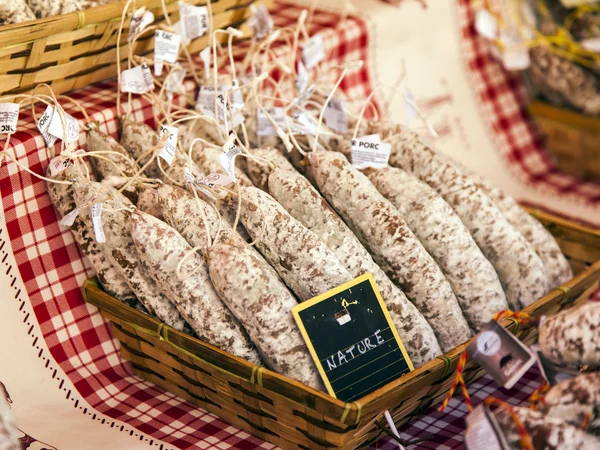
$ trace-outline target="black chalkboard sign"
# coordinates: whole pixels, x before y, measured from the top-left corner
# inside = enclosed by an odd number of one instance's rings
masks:
[[[392,322],[371,274],[364,274],[356,279],[300,304],[293,308],[293,314],[330,395],[346,402],[354,401],[396,379],[414,368]]]

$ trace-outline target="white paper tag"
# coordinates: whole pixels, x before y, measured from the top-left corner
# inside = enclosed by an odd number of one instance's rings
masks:
[[[49,167],[51,176],[53,177],[62,172],[72,164],[72,160],[60,155],[53,158],[50,162]]]
[[[308,86],[309,80],[309,75],[302,61],[298,61],[298,72],[296,80],[296,85],[299,95],[302,95],[306,90]]]
[[[66,128],[66,134],[64,130],[60,112],[54,111],[51,117],[47,130],[49,134],[68,143],[74,143],[78,141],[79,135],[79,126],[77,120],[67,113],[64,113],[64,120]]]
[[[523,38],[517,28],[507,28],[500,31],[499,39],[505,48],[499,49],[500,54],[500,58],[504,67],[508,70],[523,70],[528,68],[530,64],[529,50],[526,46]]]
[[[166,80],[166,88],[167,92],[174,93],[183,93],[183,82],[185,78],[186,73],[185,69],[180,66],[177,66],[172,69],[168,76]]]
[[[235,157],[241,153],[240,149],[232,142],[227,148],[220,156],[220,161],[222,166],[225,170],[230,179],[234,182],[236,182],[235,169]]]
[[[295,125],[294,129],[297,133],[302,134],[315,135],[318,128],[318,124],[304,112],[296,112],[293,116],[294,118],[300,126]]]
[[[352,159],[352,165],[358,169],[363,169],[368,167],[377,168],[384,168],[388,165],[391,149],[391,144],[387,143],[382,143],[378,134],[358,138],[352,141],[352,147],[351,151]]]
[[[261,39],[265,36],[272,32],[273,28],[273,22],[272,18],[269,13],[267,8],[263,3],[257,7],[255,5],[251,5],[250,8],[252,15],[248,20],[248,23],[257,39]]]
[[[205,79],[209,79],[210,69],[211,48],[212,47],[208,46],[200,52],[199,55],[203,62],[204,66],[204,75]]]
[[[15,103],[0,103],[0,134],[16,133],[19,112],[19,105]]]
[[[593,38],[587,39],[580,42],[580,46],[581,45],[587,50],[592,51],[590,52],[600,53],[600,39],[599,37],[595,37]]]
[[[211,188],[217,185],[220,186],[224,186],[230,184],[234,182],[229,176],[223,174],[213,173],[203,178],[198,180],[197,182],[203,185],[207,186]]]
[[[302,58],[305,65],[308,70],[314,67],[326,58],[324,47],[322,35],[318,34],[313,36],[310,40],[302,45]]]
[[[476,12],[475,21],[475,28],[479,35],[487,39],[491,40],[495,40],[498,35],[498,24],[495,17],[486,9],[480,9]]]
[[[277,134],[276,129],[265,113],[264,113],[259,109],[257,109],[257,136],[276,136]],[[271,116],[275,122],[279,127],[284,128],[286,124],[285,121],[285,113],[283,107],[276,107],[267,111]]]
[[[139,34],[149,25],[154,22],[154,16],[152,12],[145,10],[147,9],[143,6],[137,9],[134,13],[131,20],[130,25],[128,37],[128,41],[131,41]]]
[[[181,40],[181,36],[177,34],[171,33],[161,30],[155,30],[155,47],[154,51],[155,67],[155,74],[159,76],[162,72],[162,60],[173,64],[177,61]]]
[[[344,133],[347,132],[347,127],[348,119],[345,102],[336,97],[332,97],[326,107],[324,113],[324,120],[326,125],[330,128],[340,133]]]
[[[121,72],[121,88],[122,92],[128,92],[138,94],[142,94],[154,89],[154,84],[152,74],[146,62],[141,65]]]
[[[67,215],[63,216],[59,223],[61,225],[65,227],[71,227],[78,216],[79,214],[79,209],[77,208],[67,214]]]
[[[56,137],[49,134],[48,131],[49,126],[54,110],[53,106],[48,105],[44,113],[37,123],[37,126],[45,142],[48,147],[52,147],[56,141]]]
[[[494,416],[486,405],[478,405],[466,418],[467,427],[464,435],[465,447],[469,450],[507,450],[510,448],[507,443],[505,438]]]
[[[97,203],[91,206],[91,212],[92,223],[94,231],[95,238],[98,243],[105,243],[105,236],[102,224],[101,216],[103,207],[103,203]]]
[[[232,104],[232,108],[236,110],[242,110],[245,105],[242,93],[239,87],[239,82],[236,78],[232,82],[232,90],[230,99]]]
[[[174,158],[177,146],[178,134],[178,127],[169,127],[161,125],[159,135],[160,139],[166,133],[170,133],[170,135],[166,141],[163,148],[157,155],[162,158],[166,161],[168,165],[171,165]]]
[[[194,6],[180,1],[178,3],[180,15],[180,24],[182,33],[182,37],[190,41],[205,34],[209,28],[208,11],[207,6]]]

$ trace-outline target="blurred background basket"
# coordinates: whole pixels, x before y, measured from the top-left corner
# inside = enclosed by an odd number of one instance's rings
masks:
[[[388,409],[397,424],[405,423],[442,401],[454,381],[454,370],[466,343],[420,367],[355,402],[346,403],[283,376],[249,363],[162,324],[148,316],[126,306],[102,291],[92,278],[83,287],[86,301],[98,307],[104,317],[112,323],[113,336],[121,342],[121,355],[132,363],[134,371],[142,378],[184,398],[239,428],[285,449],[355,449],[373,442],[385,428],[383,414]],[[534,316],[553,314],[570,305],[583,302],[597,289],[600,276],[600,232],[542,212],[529,211],[553,233],[576,274],[574,278],[524,310]],[[501,323],[528,345],[537,339],[537,327],[522,328],[515,320],[508,318]],[[471,361],[466,365],[465,380],[469,382],[483,375],[482,369]]]
[[[30,92],[39,83],[48,83],[56,94],[68,92],[117,75],[116,62],[116,47],[122,12],[127,1],[123,1],[78,12],[0,27],[0,95]],[[253,3],[270,5],[273,0],[217,0],[211,2],[214,29],[231,26],[240,29],[246,37],[251,35],[250,27],[245,23],[250,13],[249,6]],[[154,25],[166,24],[160,0],[136,0],[136,8],[144,6],[155,15]],[[154,48],[153,33],[147,33],[136,41],[134,51],[138,55],[150,54]],[[129,51],[127,38],[131,15],[129,11],[121,35],[121,58],[125,62]],[[173,24],[180,18],[176,0],[166,0],[166,8]],[[208,44],[208,34],[192,41],[188,46],[189,52],[198,52]],[[206,0],[187,0],[186,4],[205,5]]]

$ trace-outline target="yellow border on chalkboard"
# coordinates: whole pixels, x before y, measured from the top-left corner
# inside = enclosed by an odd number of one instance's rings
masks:
[[[351,288],[367,280],[369,281],[375,293],[381,308],[405,360],[410,370],[414,370],[413,364],[409,357],[402,341],[399,336],[375,282],[371,273],[366,273],[344,284],[330,290],[318,296],[299,304],[292,308],[292,313],[316,365],[319,372],[324,382],[328,392],[332,397],[337,398],[319,358],[309,337],[302,320],[299,315],[299,312],[304,310],[341,292]]]

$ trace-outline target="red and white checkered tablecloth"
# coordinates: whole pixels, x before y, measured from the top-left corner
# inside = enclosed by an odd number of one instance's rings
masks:
[[[559,171],[550,155],[545,149],[542,137],[528,113],[525,87],[520,73],[506,71],[498,60],[491,55],[489,45],[479,36],[474,28],[475,3],[468,0],[458,0],[458,7],[460,39],[464,62],[471,80],[473,90],[479,100],[480,110],[488,126],[497,150],[510,168],[515,177],[541,191],[567,198],[573,202],[598,206],[600,202],[600,183],[585,181]]]
[[[0,235],[10,241],[17,265],[35,315],[34,319],[39,325],[42,335],[35,337],[45,341],[50,353],[46,356],[41,349],[39,357],[47,360],[46,368],[51,371],[58,365],[92,409],[85,408],[73,401],[73,406],[95,421],[95,411],[126,424],[120,430],[137,436],[151,447],[166,448],[154,440],[161,440],[173,448],[235,448],[239,449],[272,448],[274,447],[233,427],[189,403],[133,376],[129,365],[120,358],[116,341],[111,338],[109,328],[96,309],[84,302],[80,288],[84,280],[92,274],[89,264],[76,245],[70,232],[59,226],[56,213],[47,194],[44,182],[19,169],[11,163],[0,166],[0,187],[7,230],[0,230]],[[408,441],[434,434],[433,438],[415,448],[446,449],[460,448],[462,444],[463,419],[466,409],[460,398],[452,400],[445,413],[431,412],[400,429],[401,437]],[[321,33],[333,64],[361,59],[368,61],[369,36],[367,23],[358,18],[352,18],[338,31],[327,26],[338,21],[337,15],[318,11],[314,17],[313,33]],[[17,133],[11,139],[10,151],[36,173],[43,174],[49,162],[48,152],[29,112],[22,110]],[[102,129],[117,136],[115,80],[94,85],[71,95],[81,103],[93,120],[98,120]],[[492,380],[485,378],[471,386],[474,402],[479,401],[492,394],[521,404],[540,382],[537,374],[529,374],[510,392],[495,389]],[[533,138],[509,137],[523,128],[532,136],[529,124],[518,125],[504,113],[498,121],[507,130],[503,152],[510,143],[513,156],[523,162],[524,171],[535,159],[530,155],[539,145]],[[350,98],[364,99],[371,89],[371,78],[366,66],[345,78],[342,87]],[[274,17],[278,26],[290,25],[298,19],[299,8],[281,2],[276,5]],[[151,106],[146,100],[134,99],[133,104],[133,118],[153,125]],[[557,175],[549,169],[536,171],[539,181],[548,183]],[[507,93],[507,84],[504,91],[491,90],[485,99],[506,96],[519,100],[519,95]],[[383,439],[371,448],[396,449],[395,444]],[[68,112],[81,120],[82,115],[73,109]],[[469,28],[465,26],[463,31],[470,40]],[[473,64],[484,64],[475,56]],[[577,189],[585,192],[585,185],[579,184]],[[465,8],[465,21],[470,17]]]

